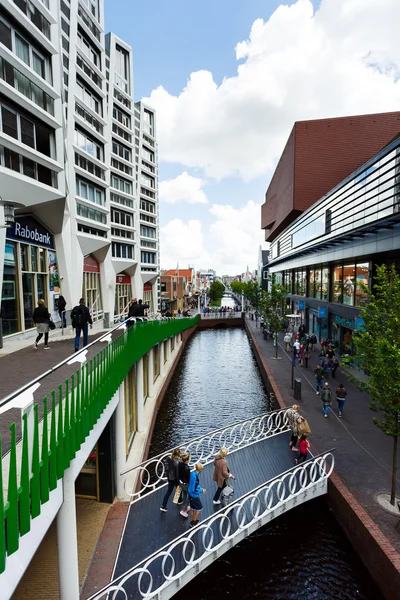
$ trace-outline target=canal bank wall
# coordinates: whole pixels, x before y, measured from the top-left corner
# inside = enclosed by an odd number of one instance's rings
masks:
[[[341,477],[334,470],[329,481],[327,502],[339,524],[384,596],[388,600],[393,600],[400,597],[400,555],[386,536],[366,511],[353,493],[348,488]],[[270,345],[261,345],[261,337],[255,333],[249,322],[245,318],[245,328],[253,349],[255,357],[268,392],[274,395],[277,405],[281,408],[287,407],[290,403],[286,395],[281,392],[280,385],[287,386],[287,380],[281,382],[278,374],[273,373],[268,363],[270,354],[272,354]],[[315,448],[315,453],[323,452],[328,446],[322,448]]]

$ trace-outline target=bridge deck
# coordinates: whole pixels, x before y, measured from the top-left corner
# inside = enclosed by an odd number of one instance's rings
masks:
[[[189,520],[180,515],[179,510],[183,508],[173,504],[173,493],[169,500],[167,513],[163,513],[159,510],[166,490],[166,485],[152,493],[144,496],[130,507],[113,578],[118,577],[130,569],[189,529]],[[236,499],[289,469],[293,467],[295,455],[289,448],[290,432],[284,432],[241,449],[228,455],[228,464],[231,472],[237,478],[233,483],[235,490],[234,498]],[[208,491],[201,497],[204,507],[201,517],[203,519],[217,512],[222,507],[213,505],[212,501],[217,485],[212,481],[213,473],[213,464],[205,466],[200,478],[200,484]]]

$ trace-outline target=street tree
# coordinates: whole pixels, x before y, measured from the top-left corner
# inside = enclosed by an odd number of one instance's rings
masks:
[[[219,300],[223,297],[225,291],[225,287],[221,282],[217,280],[212,283],[208,291],[208,295],[211,301],[215,302]]]
[[[363,284],[358,284],[367,295],[368,301],[361,311],[360,316],[363,320],[360,328],[353,337],[360,366],[369,374],[367,380],[361,382],[352,377],[352,381],[361,389],[367,392],[372,400],[368,407],[378,415],[372,420],[382,432],[393,439],[392,472],[390,503],[395,506],[396,492],[397,458],[397,449],[400,432],[400,277],[394,266],[381,265],[376,267],[376,276],[372,292]]]
[[[260,285],[255,281],[251,281],[244,284],[243,295],[249,302],[255,311],[256,323],[261,313],[261,309],[263,296],[263,291]]]
[[[268,276],[268,292],[263,291],[261,309],[265,320],[268,324],[270,331],[272,331],[274,340],[276,340],[275,347],[275,358],[278,358],[278,334],[281,328],[282,322],[285,312],[287,294],[286,290],[282,285],[275,282],[275,275],[273,274]]]

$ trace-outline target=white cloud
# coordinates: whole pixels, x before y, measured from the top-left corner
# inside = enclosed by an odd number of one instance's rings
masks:
[[[199,178],[194,177],[185,172],[173,179],[161,181],[159,185],[159,192],[160,200],[167,203],[174,204],[180,202],[185,202],[189,204],[204,204],[208,203],[208,199],[202,188],[204,182]]]
[[[162,268],[175,268],[178,261],[181,269],[193,264],[196,268],[214,268],[218,274],[230,274],[234,275],[244,272],[248,264],[251,270],[256,267],[259,245],[263,243],[263,233],[260,229],[260,205],[250,201],[238,209],[228,205],[220,205],[214,204],[208,211],[215,219],[211,225],[207,234],[203,233],[201,221],[191,220],[186,224],[180,219],[174,219],[160,229],[160,240],[162,263]],[[212,253],[205,249],[212,248]]]
[[[204,250],[204,238],[201,221],[195,220],[191,220],[185,223],[180,219],[176,218],[167,223],[165,226],[160,228],[161,268],[166,269],[175,268],[179,261],[179,268],[188,268],[189,265],[198,268],[203,267],[207,268],[212,264],[210,255]]]
[[[190,167],[203,168],[206,176],[218,179],[234,175],[247,179],[263,174],[273,167],[282,150],[294,121],[308,119],[383,111],[398,110],[400,103],[400,45],[398,41],[398,24],[400,20],[400,0],[322,0],[319,10],[314,14],[310,0],[299,0],[291,6],[280,6],[266,22],[258,18],[253,25],[248,39],[236,45],[236,58],[241,61],[236,76],[227,78],[218,87],[209,71],[199,71],[191,74],[186,86],[177,97],[160,86],[145,100],[157,109],[158,136],[161,160],[177,162]]]

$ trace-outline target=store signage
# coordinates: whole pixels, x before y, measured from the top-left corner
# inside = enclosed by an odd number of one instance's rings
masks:
[[[26,216],[24,217],[16,217],[15,222],[12,227],[7,228],[7,238],[28,243],[31,243],[40,246],[53,249],[55,248],[53,235],[42,225],[37,220],[30,216]]]
[[[298,306],[299,310],[303,311],[305,308],[305,302],[303,301],[299,301]]]
[[[320,307],[322,306],[318,307],[318,318],[326,318],[327,316],[327,308],[325,307]]]
[[[84,272],[95,273],[100,273],[100,266],[96,259],[90,255],[88,255],[84,257],[84,261],[83,270]]]
[[[122,274],[118,274],[116,277],[116,283],[119,284],[130,284],[131,282],[131,278],[127,275],[123,273]]]
[[[363,319],[360,317],[356,317],[355,322],[355,328],[357,331],[360,330],[365,330],[365,326],[364,319]]]
[[[145,283],[144,286],[144,291],[152,291],[152,284],[150,283]]]
[[[338,315],[336,315],[335,320],[335,322],[339,325],[346,327],[350,329],[354,329],[354,320],[345,318]]]

